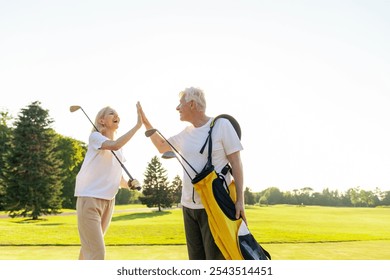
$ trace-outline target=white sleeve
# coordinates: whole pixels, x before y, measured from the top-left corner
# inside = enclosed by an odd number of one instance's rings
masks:
[[[99,132],[92,132],[89,138],[89,143],[90,147],[96,150],[100,149],[103,143],[107,140],[110,140]]]
[[[220,119],[220,129],[222,136],[222,140],[226,155],[229,155],[235,152],[243,150],[243,147],[239,138],[234,128],[230,122],[229,120],[224,119]]]

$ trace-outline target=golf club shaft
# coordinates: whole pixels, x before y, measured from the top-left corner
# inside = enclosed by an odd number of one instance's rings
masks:
[[[167,143],[180,157],[184,160],[187,164],[195,173],[195,174],[199,174],[198,173],[192,166],[176,148],[162,135],[160,131],[156,129],[156,133],[157,131],[158,133]],[[187,174],[189,173],[186,170]]]
[[[89,117],[83,109],[81,106],[80,108],[84,114],[88,119],[93,126],[97,132],[99,132],[98,128],[96,126]]]
[[[130,173],[121,161],[117,156],[115,152],[112,150],[110,150],[112,154],[113,154],[116,159],[120,164],[123,169],[128,176],[131,181],[135,180],[134,179],[131,175]],[[81,106],[80,108],[84,114],[93,126],[94,128],[97,132],[100,132],[96,126],[89,117],[83,109]]]
[[[177,156],[176,158],[179,162],[181,165],[183,169],[187,175],[191,180],[192,181],[193,180],[189,173],[182,162],[180,160]]]
[[[169,159],[176,158],[180,164],[187,175],[191,180],[192,182],[192,178],[186,168],[183,163],[177,156],[174,152],[170,151],[165,153],[164,153],[162,157],[162,158],[167,159]],[[168,153],[172,153],[170,154],[169,154],[170,156],[168,157],[164,156]],[[171,154],[173,155],[172,157]]]

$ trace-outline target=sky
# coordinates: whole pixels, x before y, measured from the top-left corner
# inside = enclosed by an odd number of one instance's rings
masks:
[[[120,114],[121,122],[118,137],[136,124],[136,102],[140,101],[149,120],[166,137],[176,134],[189,124],[179,120],[179,114],[175,109],[179,101],[178,92],[193,85],[204,90],[207,102],[207,115],[230,114],[238,120],[242,130],[244,185],[254,191],[260,191],[273,186],[285,191],[309,187],[316,191],[325,189],[345,191],[351,188],[390,190],[390,16],[390,1],[263,1],[259,0],[187,1],[174,0],[116,1],[54,1],[0,0],[0,110],[6,110],[16,118],[21,109],[38,100],[43,108],[48,110],[55,130],[59,133],[87,143],[91,125],[81,111],[70,114],[69,105],[81,105],[92,120],[101,108],[110,105]],[[142,181],[147,165],[158,153],[141,128],[124,149],[127,160],[125,164],[132,176]],[[183,173],[178,161],[161,159],[170,179]]]

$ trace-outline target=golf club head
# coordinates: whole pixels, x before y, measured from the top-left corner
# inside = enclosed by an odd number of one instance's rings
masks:
[[[148,137],[152,136],[152,135],[158,130],[153,128],[145,131],[145,136]]]
[[[164,153],[163,152],[162,158],[165,159],[169,159],[176,158],[176,154],[172,151],[168,151]]]
[[[70,106],[70,112],[74,112],[80,109],[81,107],[82,106],[74,105],[72,106]]]

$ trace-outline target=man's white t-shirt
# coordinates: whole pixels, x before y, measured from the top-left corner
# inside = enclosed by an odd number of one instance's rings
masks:
[[[208,143],[201,155],[200,151],[206,140],[209,132],[212,119],[210,119],[206,124],[201,127],[188,126],[180,133],[168,139],[168,140],[183,156],[198,173],[202,170],[207,162],[208,152]],[[228,162],[227,156],[235,152],[243,150],[243,147],[237,134],[234,128],[228,119],[220,118],[215,122],[212,134],[212,163],[216,171],[219,173]],[[187,208],[196,209],[200,209],[204,208],[199,195],[194,189],[191,180],[187,174],[183,171],[183,186],[181,200],[181,204]],[[195,172],[179,157],[192,179],[196,176]],[[225,178],[228,185],[231,183],[231,176],[229,172]]]
[[[112,200],[118,192],[122,175],[122,170],[119,162],[115,158],[110,150],[102,150],[100,149],[102,145],[108,138],[98,132],[92,132],[89,138],[89,143],[87,152],[81,168],[76,178],[75,196],[80,197],[91,197]],[[124,163],[124,160],[121,149],[115,152],[118,158]]]

